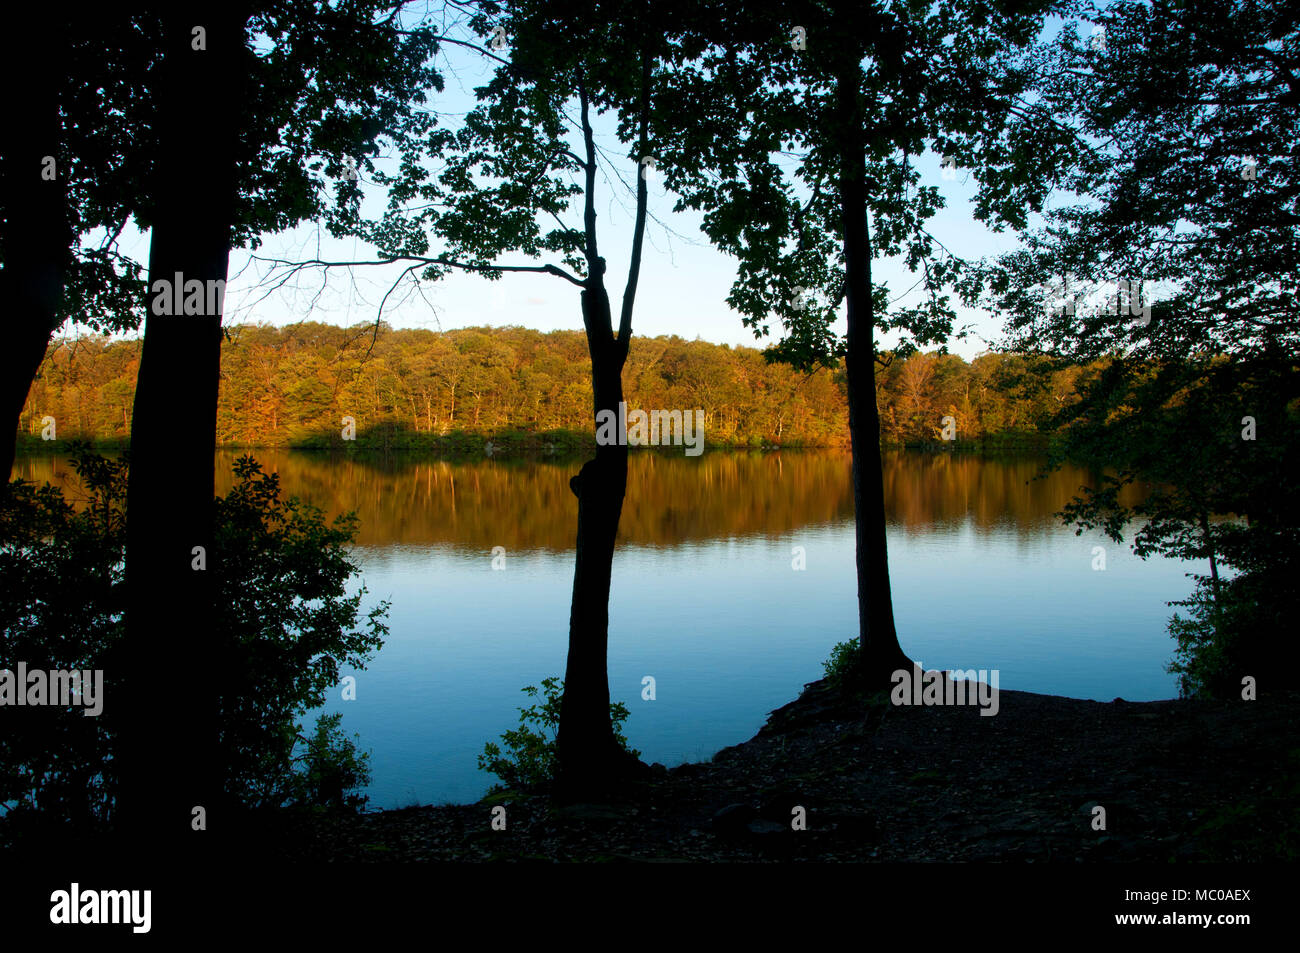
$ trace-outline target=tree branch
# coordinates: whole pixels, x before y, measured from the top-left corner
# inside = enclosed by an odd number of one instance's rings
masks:
[[[589,115],[589,100],[584,79],[579,82],[578,89],[581,112],[581,124],[585,151],[587,159],[584,165],[584,219],[585,253],[588,264],[588,281],[603,280],[603,263],[599,260],[597,241],[594,201],[596,158],[593,133]]]
[[[648,195],[646,171],[641,164],[648,146],[648,127],[651,63],[649,53],[643,53],[642,82],[640,97],[639,137],[640,155],[638,161],[635,226],[629,268],[629,273],[623,296],[618,337],[620,360],[625,361],[629,350],[633,309],[639,278],[644,240]]]
[[[584,281],[553,264],[530,266],[468,263],[446,258],[408,255],[400,255],[371,260],[353,261],[328,261],[317,259],[296,262],[285,259],[250,256],[256,260],[291,268],[290,275],[307,267],[343,267],[388,265],[400,262],[413,262],[428,265],[441,265],[468,271],[480,271],[524,272],[552,274],[580,287],[586,287]]]

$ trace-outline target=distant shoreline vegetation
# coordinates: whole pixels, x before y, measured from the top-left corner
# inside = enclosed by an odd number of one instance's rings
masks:
[[[343,454],[434,454],[441,457],[489,457],[568,458],[593,453],[597,446],[594,435],[565,431],[541,434],[512,432],[480,434],[458,432],[442,436],[421,434],[395,429],[378,428],[355,441],[306,440],[296,443],[227,443],[214,445],[214,451],[287,450],[297,452]],[[938,441],[882,442],[882,449],[981,455],[1047,453],[1055,449],[1058,442],[1050,435],[1030,434],[993,435],[983,440],[942,442]],[[75,437],[50,441],[20,433],[16,448],[20,456],[61,455],[68,453],[72,442],[84,443],[92,450],[109,454],[126,451],[130,444],[129,436],[104,439]],[[709,452],[752,453],[840,450],[847,454],[850,447],[840,444],[717,444],[705,442]],[[629,452],[682,456],[680,446],[634,446],[628,446]]]
[[[541,332],[518,327],[462,329],[440,332],[359,325],[350,329],[313,322],[283,327],[233,325],[223,346],[217,447],[433,452],[446,455],[567,454],[595,450],[586,341],[581,331]],[[766,360],[761,350],[664,336],[636,340],[623,375],[627,406],[701,408],[704,420],[707,449],[848,448],[847,406],[843,368],[824,368],[809,374]],[[883,446],[965,452],[1046,451],[1053,442],[1051,416],[1078,399],[1077,385],[1089,367],[1050,367],[1042,357],[989,352],[969,362],[954,354],[924,353],[889,361],[877,372]],[[127,447],[141,342],[86,338],[54,340],[28,396],[18,436],[19,452],[56,451],[70,439],[84,440],[102,451]],[[956,440],[943,440],[946,418],[953,420]],[[50,417],[55,440],[42,439]]]

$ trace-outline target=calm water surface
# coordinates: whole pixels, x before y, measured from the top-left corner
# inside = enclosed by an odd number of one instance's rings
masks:
[[[389,641],[358,677],[356,701],[329,701],[372,753],[372,807],[475,800],[495,780],[475,767],[484,742],[516,724],[521,687],[564,672],[577,503],[566,485],[581,463],[486,461],[455,463],[406,457],[370,460],[260,450],[258,459],[281,476],[284,487],[333,513],[356,509],[362,522],[354,555],[363,571],[368,603],[391,601]],[[670,764],[701,759],[752,736],[772,709],[794,698],[804,683],[820,677],[831,646],[856,635],[852,499],[847,452],[633,456],[612,585],[609,662],[611,694],[632,709],[625,733],[646,760]],[[1163,670],[1172,650],[1166,601],[1186,597],[1197,564],[1140,559],[1098,535],[1077,536],[1052,516],[1090,476],[1071,467],[1035,481],[1040,460],[897,453],[886,458],[885,484],[894,600],[902,647],[926,668],[999,669],[1001,688],[1105,700],[1166,698],[1176,695],[1175,678]],[[68,480],[65,459],[20,459],[15,477]],[[234,454],[218,453],[218,493],[229,488]],[[656,678],[657,700],[640,698],[644,675]],[[1107,571],[1092,570],[1096,545],[1105,546]],[[492,570],[492,548],[506,549],[505,571]],[[804,547],[806,570],[792,569],[795,546]]]

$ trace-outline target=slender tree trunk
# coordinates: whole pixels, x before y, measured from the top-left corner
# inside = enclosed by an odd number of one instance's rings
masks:
[[[894,618],[889,575],[879,419],[875,387],[874,306],[871,291],[871,250],[867,216],[864,119],[859,100],[860,67],[856,59],[846,59],[837,77],[841,170],[839,188],[843,223],[846,272],[847,353],[846,360],[856,533],[856,557],[860,636],[864,678],[869,689],[888,687],[890,674],[901,667],[910,671],[913,665],[899,645]]]
[[[5,88],[11,91],[6,118],[0,128],[0,199],[6,214],[0,243],[4,266],[0,273],[0,307],[8,310],[4,345],[0,347],[0,466],[6,484],[13,468],[17,432],[28,393],[60,321],[58,317],[73,238],[68,219],[66,180],[70,158],[63,153],[59,100],[67,25],[55,7],[41,6],[15,11],[18,21],[7,24],[4,57]],[[43,48],[39,57],[25,55],[35,36]]]
[[[628,452],[622,432],[614,445],[597,445],[596,454],[569,483],[579,506],[568,654],[557,744],[558,763],[557,794],[564,801],[616,791],[645,767],[615,741],[609,710],[610,700],[607,665],[609,602],[614,548],[627,484]],[[614,413],[616,421],[623,394],[621,375],[629,352],[633,308],[639,278],[647,202],[646,177],[638,176],[636,222],[617,338],[614,333],[610,303],[604,280],[605,262],[598,254],[594,200],[596,155],[585,86],[579,88],[586,159],[584,209],[585,255],[589,273],[582,296],[583,317],[592,365],[593,409],[598,427],[602,411]],[[643,155],[646,147],[651,59],[643,57],[639,136]]]
[[[562,796],[585,796],[614,786],[628,757],[616,743],[609,714],[610,698],[607,668],[609,605],[614,548],[626,490],[628,459],[627,446],[597,446],[595,458],[585,463],[569,484],[578,499],[575,572],[570,614],[569,641],[558,743]],[[581,294],[591,356],[595,412],[607,410],[616,414],[622,398],[621,365],[612,334],[592,333],[597,328],[610,326],[610,304],[603,280]]]
[[[1221,614],[1223,608],[1221,598],[1221,584],[1217,556],[1212,541],[1207,511],[1202,510],[1200,514],[1200,523],[1202,534],[1210,564],[1211,578],[1211,585],[1214,605],[1213,610],[1214,624],[1216,632],[1221,628]]]
[[[133,417],[128,505],[126,669],[128,714],[120,768],[120,826],[142,849],[169,859],[201,858],[231,832],[224,804],[217,679],[229,676],[225,635],[212,625],[216,566],[213,551],[214,454],[221,337],[221,307],[207,307],[208,282],[226,280],[236,183],[235,154],[246,18],[240,9],[211,3],[204,9],[165,16],[165,54],[159,84],[159,152],[155,172],[146,323]],[[205,301],[200,314],[157,314],[159,293],[172,293],[178,272],[183,282],[202,281]],[[203,26],[205,49],[195,50],[194,26]],[[203,815],[207,830],[195,830]]]

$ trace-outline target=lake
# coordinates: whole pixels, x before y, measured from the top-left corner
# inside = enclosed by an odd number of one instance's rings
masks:
[[[291,494],[307,497],[330,514],[356,509],[362,522],[354,556],[363,571],[368,603],[391,601],[388,643],[357,677],[357,698],[326,703],[372,753],[372,808],[476,800],[495,779],[475,766],[484,743],[516,725],[522,687],[564,672],[577,504],[566,483],[582,462],[480,460],[452,463],[409,456],[369,459],[267,450],[255,454]],[[645,760],[674,765],[751,738],[770,711],[795,697],[804,683],[817,679],[833,644],[856,636],[852,493],[848,452],[708,453],[699,458],[634,452],[613,575],[609,659],[611,694],[632,710],[624,731]],[[927,669],[998,669],[1001,688],[1095,699],[1149,700],[1176,696],[1175,678],[1164,670],[1174,646],[1164,626],[1173,610],[1165,604],[1192,591],[1186,573],[1206,567],[1155,558],[1143,561],[1098,534],[1077,536],[1053,516],[1091,476],[1071,466],[1036,481],[1040,459],[898,452],[885,456],[885,483],[893,593],[902,648]],[[13,476],[67,483],[71,470],[61,457],[24,457]],[[229,488],[234,453],[218,453],[218,493]],[[641,700],[642,677],[656,678],[656,700]],[[1095,545],[1105,547],[1105,571],[1093,570]],[[493,547],[505,548],[504,569],[493,569]],[[794,569],[794,547],[802,547],[805,570]]]

